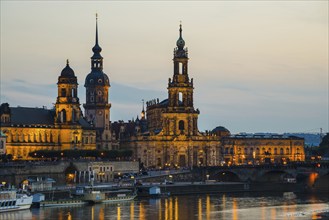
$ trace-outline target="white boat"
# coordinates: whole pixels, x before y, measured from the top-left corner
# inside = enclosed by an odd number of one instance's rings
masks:
[[[31,207],[32,203],[33,196],[29,196],[25,194],[23,194],[17,193],[15,189],[5,189],[0,191],[0,213],[3,212],[13,211],[20,210],[28,209]]]

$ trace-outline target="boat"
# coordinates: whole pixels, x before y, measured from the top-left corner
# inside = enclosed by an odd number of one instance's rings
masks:
[[[135,192],[131,193],[133,192],[130,190],[119,190],[115,191],[111,191],[105,192],[105,199],[101,202],[104,203],[109,203],[116,202],[129,201],[133,200],[137,197],[137,193]]]
[[[89,203],[95,204],[96,203],[109,203],[114,202],[129,201],[134,199],[137,195],[137,193],[131,190],[127,190],[123,189],[116,190],[100,189],[96,187],[98,186],[84,186],[80,187],[77,187],[76,190],[75,195],[77,196],[81,196],[80,198],[85,201]]]
[[[0,192],[0,213],[3,212],[13,211],[20,210],[28,209],[31,207],[32,203],[33,196],[22,193],[18,193],[17,194],[16,189],[2,189]]]
[[[70,206],[83,205],[88,204],[88,202],[84,200],[80,199],[61,199],[59,200],[49,200],[41,201],[39,204],[40,207],[53,207],[66,206]]]
[[[90,203],[100,203],[104,201],[105,199],[105,193],[97,190],[88,190],[88,191],[84,193],[84,198],[83,196],[84,201],[86,201]]]

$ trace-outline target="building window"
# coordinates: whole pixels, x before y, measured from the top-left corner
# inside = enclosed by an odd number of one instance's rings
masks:
[[[180,121],[179,122],[179,129],[182,133],[184,130],[184,121],[182,120]]]
[[[178,98],[179,104],[178,102],[179,106],[183,101],[183,94],[184,93],[180,92],[178,94]]]
[[[286,153],[287,155],[290,154],[289,148],[286,148]]]
[[[283,148],[280,148],[280,154],[283,155],[284,153],[284,152]]]
[[[179,74],[182,74],[183,72],[183,65],[180,61],[178,64],[179,64]]]
[[[66,90],[67,89],[63,88],[61,90],[61,96],[64,97],[66,96]]]

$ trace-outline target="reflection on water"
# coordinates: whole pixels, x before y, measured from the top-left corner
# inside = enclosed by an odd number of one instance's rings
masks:
[[[327,195],[313,195],[307,196],[298,194],[296,199],[286,199],[280,194],[264,195],[232,194],[219,194],[205,195],[173,196],[168,198],[154,199],[142,198],[134,201],[115,204],[103,204],[79,206],[46,208],[34,209],[22,211],[3,213],[0,214],[0,219],[45,219],[49,220],[53,219],[60,220],[88,219],[97,220],[116,219],[120,220],[145,219],[173,220],[180,219],[204,219],[208,220],[215,219],[235,220],[246,219],[297,219],[316,219],[318,212],[329,211],[329,199]]]

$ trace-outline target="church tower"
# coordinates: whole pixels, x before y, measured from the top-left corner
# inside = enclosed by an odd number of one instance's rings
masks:
[[[188,53],[187,48],[184,48],[185,44],[182,35],[182,25],[180,25],[179,34],[179,38],[176,43],[177,46],[174,50],[174,59],[173,57],[174,68],[173,79],[169,78],[168,87],[168,108],[166,113],[164,113],[164,130],[167,134],[172,135],[184,135],[188,136],[197,135],[198,132],[197,123],[199,111],[194,109],[193,100],[193,79],[189,80],[188,69]]]
[[[69,65],[69,61],[67,60],[66,67],[62,70],[61,74],[58,79],[58,95],[55,107],[56,111],[55,124],[65,126],[65,125],[69,126],[72,125],[77,124],[81,116],[81,113],[79,99],[77,96],[78,92],[78,87],[77,78],[72,70]]]
[[[87,76],[85,80],[86,96],[86,104],[84,104],[85,112],[85,116],[88,122],[92,124],[96,130],[96,145],[97,149],[111,149],[111,143],[110,120],[110,109],[111,105],[109,102],[109,92],[110,84],[108,76],[103,72],[103,58],[100,53],[102,50],[98,43],[98,19],[96,14],[96,30],[95,45],[92,49],[93,55],[91,58],[91,72]]]
[[[77,78],[74,72],[69,65],[69,61],[67,60],[66,67],[62,70],[61,74],[58,78],[58,84],[57,82],[58,90],[58,95],[55,106],[55,127],[58,128],[58,139],[57,141],[61,142],[61,149],[80,149],[82,145],[82,136],[81,127],[79,121],[81,119],[82,115],[80,107],[79,99],[77,95],[78,93],[78,87]],[[44,138],[47,139],[47,137]]]

